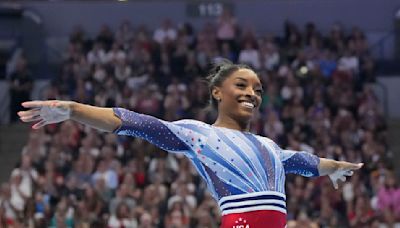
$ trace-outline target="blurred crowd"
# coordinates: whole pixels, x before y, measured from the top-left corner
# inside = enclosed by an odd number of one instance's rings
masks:
[[[290,22],[284,22],[284,34],[258,34],[253,27],[240,26],[235,17],[225,11],[220,17],[196,30],[189,23],[175,24],[166,18],[157,29],[150,30],[146,25],[136,26],[125,20],[117,29],[103,25],[96,37],[89,37],[80,25],[71,33],[68,47],[64,52],[64,61],[58,76],[44,92],[42,98],[70,100],[106,107],[123,107],[170,121],[191,117],[211,124],[216,116],[216,112],[207,108],[209,95],[204,79],[212,63],[225,59],[250,65],[259,74],[264,86],[263,101],[260,110],[252,125],[252,132],[271,138],[284,148],[308,152],[323,157],[352,162],[364,162],[365,166],[336,191],[327,177],[311,179],[288,174],[286,183],[288,216],[288,227],[393,227],[400,224],[400,188],[394,175],[390,151],[387,144],[387,129],[382,109],[372,87],[375,77],[375,65],[369,53],[366,37],[359,28],[345,28],[335,23],[328,34],[323,34],[312,22],[301,28]],[[120,227],[212,228],[219,226],[220,214],[217,204],[207,191],[205,184],[186,158],[164,152],[141,139],[105,134],[73,122],[68,121],[61,124],[47,126],[40,130],[31,131],[20,162],[12,172],[9,182],[2,184],[0,195],[0,221],[2,225],[17,227]],[[16,70],[10,80],[25,78],[26,70]],[[25,79],[26,89],[30,88],[30,81]]]

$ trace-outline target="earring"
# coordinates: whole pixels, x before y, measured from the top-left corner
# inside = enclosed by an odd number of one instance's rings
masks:
[[[221,102],[221,98],[217,98],[217,101],[220,102]]]

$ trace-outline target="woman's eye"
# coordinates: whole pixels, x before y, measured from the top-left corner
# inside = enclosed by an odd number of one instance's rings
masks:
[[[237,84],[236,85],[236,86],[241,87],[245,87],[245,85],[241,83]]]

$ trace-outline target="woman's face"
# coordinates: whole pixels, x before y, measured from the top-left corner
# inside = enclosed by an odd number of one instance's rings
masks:
[[[222,100],[219,104],[218,109],[219,113],[223,113],[228,115],[232,118],[241,121],[249,121],[257,111],[261,103],[262,85],[258,77],[255,72],[249,69],[239,69],[233,73],[225,79],[220,87],[215,87],[213,94],[214,98]]]
[[[122,204],[121,206],[120,204],[117,210],[117,216],[120,218],[125,218],[129,217],[130,209],[126,204]]]

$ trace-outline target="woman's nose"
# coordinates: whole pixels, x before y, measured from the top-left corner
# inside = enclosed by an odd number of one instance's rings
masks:
[[[254,97],[256,93],[255,93],[254,89],[250,88],[249,88],[247,89],[246,90],[246,95],[249,96]]]

